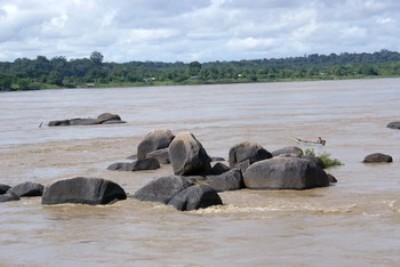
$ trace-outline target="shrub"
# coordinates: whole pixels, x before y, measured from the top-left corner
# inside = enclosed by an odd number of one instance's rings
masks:
[[[345,165],[342,162],[337,159],[332,159],[330,154],[326,152],[322,153],[323,154],[316,155],[315,151],[312,149],[306,149],[305,153],[303,153],[307,156],[313,156],[319,158],[323,163],[325,167],[326,168]]]

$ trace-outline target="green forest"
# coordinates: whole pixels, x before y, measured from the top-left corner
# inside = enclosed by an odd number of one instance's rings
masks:
[[[11,62],[0,62],[0,91],[32,90],[58,88],[72,88],[138,86],[232,83],[266,82],[311,80],[325,80],[400,76],[400,53],[387,50],[371,53],[346,53],[325,55],[313,54],[295,57],[232,61],[220,61],[201,63],[197,61],[186,63],[180,62],[170,63],[146,61],[147,62],[133,61],[123,63],[103,62],[104,57],[101,52],[95,51],[86,58],[68,60],[62,56],[49,59],[43,56],[37,56],[36,59],[19,58]]]

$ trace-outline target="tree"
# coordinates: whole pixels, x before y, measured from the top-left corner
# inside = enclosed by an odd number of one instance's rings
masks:
[[[101,65],[104,58],[104,57],[100,52],[96,51],[92,52],[90,56],[90,60],[96,65]]]
[[[202,66],[198,61],[194,61],[189,64],[189,71],[191,76],[195,76],[198,75],[202,67]]]

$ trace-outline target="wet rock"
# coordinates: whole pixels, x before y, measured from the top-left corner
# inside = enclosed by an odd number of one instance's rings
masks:
[[[236,167],[242,162],[249,159],[249,163],[252,164],[255,162],[270,158],[272,158],[272,154],[266,150],[260,145],[256,143],[250,142],[244,142],[239,144],[238,144],[231,148],[229,152],[229,162],[230,168],[234,168]]]
[[[319,166],[320,168],[324,169],[325,167],[325,165],[321,159],[317,157],[309,155],[305,156],[302,156],[301,158],[309,160],[313,162]]]
[[[164,149],[159,149],[148,153],[146,156],[146,158],[151,159],[156,159],[159,163],[164,164],[169,164],[170,162],[170,158],[168,148],[162,148]]]
[[[395,129],[400,129],[400,121],[393,121],[395,122],[390,122],[387,126],[388,128]]]
[[[10,188],[7,192],[18,196],[19,197],[27,197],[42,196],[44,187],[43,185],[36,183],[29,182],[26,182],[22,183]]]
[[[195,185],[187,188],[181,191],[172,197],[172,199],[167,203],[179,210],[184,211],[196,210],[202,208],[206,208],[215,205],[222,205],[222,201],[220,197],[216,191],[212,188],[206,185]]]
[[[211,157],[211,162],[222,161],[227,161],[222,157]]]
[[[211,174],[216,175],[218,175],[226,172],[230,170],[230,168],[226,165],[220,162],[216,162],[218,163],[215,163],[211,170]]]
[[[182,177],[170,176],[165,177],[161,177],[156,180],[152,181],[137,191],[133,196],[136,200],[137,199],[141,201],[160,202],[166,204],[171,200],[173,196],[187,188],[194,185],[194,182],[188,179]]]
[[[21,199],[16,195],[12,193],[8,193],[0,195],[0,203],[12,201],[17,201]]]
[[[11,187],[7,185],[3,184],[0,184],[0,195],[5,194]]]
[[[392,156],[381,153],[375,153],[368,155],[364,158],[363,163],[390,163],[393,161]]]
[[[218,192],[220,192],[232,190],[238,190],[244,188],[243,176],[242,175],[241,171],[238,169],[234,169],[220,175],[208,176],[206,178],[205,184],[206,184]]]
[[[107,170],[122,171],[136,171],[151,170],[155,170],[160,168],[160,163],[155,159],[141,159],[143,160],[138,160],[131,163],[122,162],[114,163],[107,167]]]
[[[194,135],[188,132],[184,133],[179,133],[169,145],[169,153],[171,161],[172,166],[175,174],[184,176],[189,175],[205,174],[209,174],[211,170],[210,158],[200,142],[196,139]]]
[[[144,159],[148,153],[161,149],[166,148],[168,148],[169,145],[174,138],[175,136],[170,130],[156,129],[147,134],[144,138],[139,144],[137,148],[137,155],[138,159]]]
[[[121,121],[121,117],[117,114],[107,113],[103,113],[99,115],[96,120],[97,120],[98,123],[103,123],[109,121]]]
[[[337,180],[332,174],[328,173],[327,173],[329,180],[330,183],[337,183]]]
[[[313,162],[302,158],[294,157],[277,157],[271,159],[258,162],[251,165],[244,174],[244,182],[246,187],[254,189],[307,189],[317,187],[329,186],[329,178],[322,168]]]
[[[103,124],[112,123],[125,123],[125,121],[122,121],[119,115],[115,114],[108,113],[104,113],[100,115],[95,119],[91,118],[76,118],[64,120],[60,120],[50,121],[48,124],[49,127],[58,126],[68,126],[89,125]]]
[[[298,156],[302,156],[304,154],[302,149],[296,146],[289,146],[271,152],[271,153],[273,157],[278,156],[284,154],[294,154]]]
[[[58,180],[45,187],[42,198],[42,204],[50,204],[73,203],[87,204],[94,205],[101,204],[103,205],[111,203],[118,200],[126,199],[127,196],[124,190],[117,184],[111,181],[100,178],[93,178],[77,177],[75,178],[71,178]]]

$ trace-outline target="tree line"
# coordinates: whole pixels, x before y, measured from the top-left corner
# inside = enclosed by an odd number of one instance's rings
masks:
[[[36,59],[19,58],[12,62],[0,62],[0,91],[60,88],[106,87],[121,86],[141,86],[187,84],[237,83],[242,82],[265,82],[303,80],[319,80],[342,79],[372,77],[389,77],[400,76],[400,53],[387,50],[371,53],[347,53],[324,55],[312,54],[301,57],[278,58],[234,61],[220,61],[201,63],[195,61],[188,63],[178,62],[170,63],[146,61],[147,62],[133,61],[125,63],[103,62],[104,56],[98,51],[92,52],[88,58],[74,59],[68,60],[62,56],[49,59],[43,56],[37,56]]]

